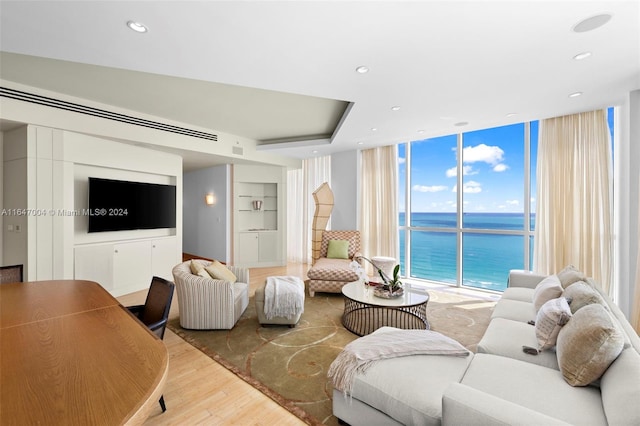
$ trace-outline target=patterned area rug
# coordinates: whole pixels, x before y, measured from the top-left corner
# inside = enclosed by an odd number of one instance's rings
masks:
[[[340,325],[344,302],[341,294],[316,293],[315,297],[306,296],[304,313],[295,329],[287,326],[261,326],[258,322],[253,298],[250,299],[249,306],[236,325],[232,330],[208,331],[196,331],[181,329],[178,318],[170,321],[169,328],[185,340],[270,397],[308,424],[317,425],[322,424],[337,425],[338,421],[332,414],[332,384],[327,378],[327,371],[331,363],[345,345],[358,337]],[[488,324],[494,302],[470,298],[450,292],[429,290],[430,299],[428,303],[427,314],[431,328],[457,340],[473,352]]]

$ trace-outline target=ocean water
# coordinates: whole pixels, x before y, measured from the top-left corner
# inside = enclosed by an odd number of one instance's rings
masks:
[[[466,231],[462,236],[463,254],[462,258],[463,285],[480,288],[502,291],[506,288],[509,269],[524,269],[524,236],[477,233]],[[456,284],[456,251],[457,235],[455,231],[456,213],[411,213],[411,227],[421,227],[438,228],[438,231],[411,230],[411,277],[425,279],[452,284]],[[524,215],[520,213],[468,213],[463,216],[463,227],[468,228],[488,230],[524,230]],[[403,276],[406,272],[406,262],[404,250],[405,231],[400,231],[401,256],[400,261]],[[400,224],[404,226],[405,220],[404,213],[400,213]],[[529,241],[531,254],[533,240]],[[531,221],[534,227],[533,214]]]

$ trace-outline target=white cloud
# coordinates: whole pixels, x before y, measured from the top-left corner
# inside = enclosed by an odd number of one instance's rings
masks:
[[[431,186],[419,185],[415,185],[411,188],[415,191],[420,192],[436,192],[445,191],[449,188],[447,186],[435,185]]]
[[[507,200],[506,203],[507,205],[514,206],[518,206],[519,204],[519,200]]]
[[[502,172],[506,171],[509,167],[505,164],[503,163],[499,163],[493,167],[493,171],[496,172]]]
[[[406,158],[400,157],[398,157],[398,163],[401,164],[405,164],[406,162]]]
[[[470,181],[463,184],[463,192],[466,193],[480,193],[482,190],[482,185],[479,183],[475,181]],[[457,192],[457,185],[453,187],[452,192]]]
[[[496,165],[503,161],[504,157],[504,152],[499,146],[489,146],[485,144],[480,144],[473,147],[467,147],[463,148],[463,162],[467,163],[484,162],[492,165]]]
[[[478,173],[478,172],[473,170],[472,166],[468,165],[464,165],[466,166],[463,166],[463,175],[474,175]],[[457,167],[449,168],[446,172],[446,176],[449,177],[456,177],[457,175]]]

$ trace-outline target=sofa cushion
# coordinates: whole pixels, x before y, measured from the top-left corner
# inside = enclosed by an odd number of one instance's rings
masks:
[[[600,386],[605,414],[610,425],[620,425],[624,424],[633,425],[640,425],[640,379],[640,355],[633,348],[629,348],[622,351],[616,360],[611,364],[602,377],[600,382]]]
[[[522,287],[508,287],[503,293],[501,297],[503,299],[515,300],[520,301],[531,303],[533,298],[534,289],[530,288]]]
[[[494,318],[490,323],[486,331],[477,346],[477,352],[498,355],[523,361],[532,363],[557,370],[559,370],[556,353],[554,349],[547,350],[535,355],[523,352],[523,346],[537,348],[537,340],[534,326],[523,322],[500,318]]]
[[[337,259],[319,258],[313,266],[307,273],[307,277],[312,280],[318,280],[348,282],[356,281],[359,279],[357,273],[348,267],[351,261],[347,259]]]
[[[562,296],[571,300],[570,307],[572,313],[575,313],[579,309],[589,304],[598,303],[606,307],[606,302],[593,287],[582,281],[579,281],[566,288],[563,292]]]
[[[444,391],[450,383],[460,381],[473,357],[472,355],[465,357],[460,357],[436,355],[417,355],[381,360],[366,370],[366,374],[356,374],[352,397],[373,407],[403,424],[426,425],[440,425],[442,414],[442,398]]]
[[[557,275],[551,275],[544,279],[535,287],[532,301],[536,312],[548,301],[560,297],[563,291],[563,288]]]
[[[595,387],[571,387],[564,380],[559,371],[514,359],[485,354],[476,354],[461,383],[522,406],[575,425],[602,425],[607,424],[601,400],[600,390]]]
[[[566,382],[573,386],[586,386],[599,378],[611,363],[615,360],[622,350],[624,345],[624,337],[621,330],[604,306],[597,304],[590,304],[578,310],[571,319],[559,332],[556,349],[559,365]]]
[[[237,281],[237,277],[224,265],[215,259],[213,262],[205,267],[205,271],[209,274],[212,279],[221,280],[227,281],[233,283]]]
[[[586,275],[582,272],[572,265],[569,265],[556,274],[560,281],[563,288],[567,288],[574,283],[579,281],[583,281],[586,279]]]
[[[535,332],[537,340],[537,345],[539,352],[555,347],[558,334],[561,328],[568,322],[572,315],[569,305],[564,297],[554,299],[550,300],[543,305],[538,312],[535,323]]]
[[[349,257],[348,255],[349,241],[345,240],[330,240],[328,243],[327,254],[326,258],[335,259],[348,259]]]
[[[536,314],[533,303],[507,299],[500,299],[495,306],[491,318],[504,318],[527,323],[527,322],[535,320]]]

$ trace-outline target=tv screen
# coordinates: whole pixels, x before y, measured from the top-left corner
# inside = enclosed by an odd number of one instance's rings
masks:
[[[172,228],[176,227],[176,187],[172,185],[157,184],[116,180],[89,177],[89,217],[88,232],[99,232],[143,229]]]

